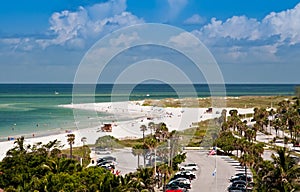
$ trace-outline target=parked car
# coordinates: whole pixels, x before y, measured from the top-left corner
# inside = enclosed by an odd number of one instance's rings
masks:
[[[107,148],[96,147],[95,149],[95,153],[100,155],[101,154],[109,154],[112,152]]]
[[[228,192],[246,192],[246,185],[242,184],[232,184],[228,187],[227,191],[228,189]]]
[[[241,173],[237,173],[233,176],[231,177],[238,176],[245,175],[245,172],[239,172]]]
[[[160,163],[164,162],[164,159],[162,157],[156,156],[156,159],[155,156],[151,157],[153,158],[150,158],[152,162],[153,165],[156,161],[156,163]]]
[[[246,181],[246,175],[243,175],[239,176],[235,176],[230,179],[230,182],[238,181],[239,180]],[[250,182],[252,181],[252,176],[248,175],[250,176],[247,175],[247,181]]]
[[[239,184],[241,184],[246,185],[246,181],[241,180],[237,180],[231,183],[234,185]]]
[[[181,178],[179,177],[190,179],[191,180],[196,179],[196,174],[194,172],[190,171],[179,171],[181,172],[177,172],[174,176],[174,178]]]
[[[184,183],[184,184],[189,186],[189,189],[191,187],[191,183],[190,179],[180,177],[175,179],[174,179],[169,182],[169,183],[178,181]]]
[[[110,165],[115,165],[113,166],[117,165],[117,162],[110,160],[105,160],[107,161],[103,161],[99,163],[97,163],[97,166]]]
[[[191,189],[191,184],[189,183],[187,183],[183,180],[173,180],[169,182],[166,186],[168,188],[171,186],[177,186],[181,188],[190,189]]]
[[[106,164],[99,166],[108,170],[112,170],[113,169],[114,170],[115,169],[115,165],[111,164]]]
[[[231,178],[229,179],[235,178],[241,176],[245,176],[246,175],[245,172],[241,172],[239,173],[234,174],[236,175],[231,176]],[[252,177],[251,174],[248,173],[247,175],[248,177]]]
[[[116,161],[116,158],[112,156],[104,156],[106,157],[102,157],[97,160],[97,164],[102,162],[105,161],[109,160],[112,161]]]
[[[180,186],[173,185],[169,185],[171,186],[166,186],[166,190],[164,191],[169,192],[187,192],[187,189],[179,187]]]
[[[246,181],[238,180],[239,181],[235,181],[226,189],[230,192],[248,192],[253,190],[254,183],[252,182],[250,182],[246,183]],[[247,188],[246,186],[247,184]]]
[[[197,164],[195,163],[188,163],[190,164],[186,164],[180,167],[180,170],[184,170],[197,171],[199,169]]]

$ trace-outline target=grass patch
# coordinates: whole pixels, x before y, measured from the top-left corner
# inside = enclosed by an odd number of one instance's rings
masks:
[[[75,157],[79,157],[83,158],[83,167],[86,167],[90,162],[90,155],[91,151],[89,147],[90,146],[84,145],[86,146],[77,147],[73,147],[72,150],[72,155]],[[62,154],[64,154],[69,155],[70,153],[70,149],[64,149],[63,151],[62,149]]]
[[[207,131],[210,130],[215,129],[216,126],[214,125],[212,120],[208,120],[200,122],[199,122],[196,124],[194,124],[195,127],[184,130],[179,132],[179,136],[182,138],[180,142],[181,142],[182,145],[189,147],[199,147],[202,142],[204,137],[208,134],[210,134],[211,133]]]
[[[227,107],[236,108],[256,108],[254,107],[263,108],[267,108],[271,106],[271,105],[274,107],[278,106],[278,103],[287,98],[288,99],[293,99],[293,96],[241,96],[239,97],[229,97],[225,98],[226,104]],[[158,100],[145,100],[143,104],[145,106],[171,107],[194,107],[207,108],[212,106],[212,101],[210,97],[206,97],[208,98],[190,98],[176,99],[170,98]]]
[[[132,147],[139,144],[140,145],[144,144],[143,143],[143,139],[141,138],[137,139],[130,139],[118,140],[118,143],[123,146],[126,147]]]

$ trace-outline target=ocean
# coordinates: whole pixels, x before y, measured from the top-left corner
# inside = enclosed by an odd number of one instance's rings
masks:
[[[23,135],[32,136],[32,134],[48,134],[76,128],[76,123],[73,116],[73,110],[59,107],[59,105],[72,103],[72,96],[73,84],[0,84],[0,140],[7,140],[8,136],[19,135]],[[112,99],[115,101],[120,101],[129,100],[157,99],[168,98],[178,98],[178,89],[185,98],[193,95],[187,85],[150,84],[140,84],[135,86],[129,85],[118,85],[117,92],[111,94],[114,87],[112,84],[102,84],[96,86],[95,92],[91,94],[83,94],[79,96],[83,98],[86,97],[92,98],[97,102],[108,102]],[[294,95],[295,84],[226,84],[226,96],[259,95]],[[204,84],[196,84],[194,87],[198,97],[209,97],[210,93],[208,85]],[[90,119],[85,121],[80,128],[85,128],[91,125]],[[106,114],[98,114],[99,118],[95,121],[105,121]],[[83,87],[88,87],[91,85],[83,85]]]

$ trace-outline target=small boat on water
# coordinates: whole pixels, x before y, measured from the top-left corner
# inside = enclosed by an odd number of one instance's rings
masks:
[[[59,95],[59,92],[55,91],[54,93],[55,95]]]

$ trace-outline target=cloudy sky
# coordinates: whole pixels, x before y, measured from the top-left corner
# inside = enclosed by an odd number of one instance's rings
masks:
[[[227,83],[300,83],[299,73],[300,69],[300,2],[293,0],[254,0],[250,1],[232,0],[127,0],[45,0],[5,0],[1,2],[0,11],[0,82],[4,83],[29,82],[35,82],[39,83],[46,82],[73,82],[76,71],[80,62],[87,51],[93,44],[106,35],[123,27],[145,23],[159,23],[171,25],[183,29],[197,37],[209,50],[215,58]]]

